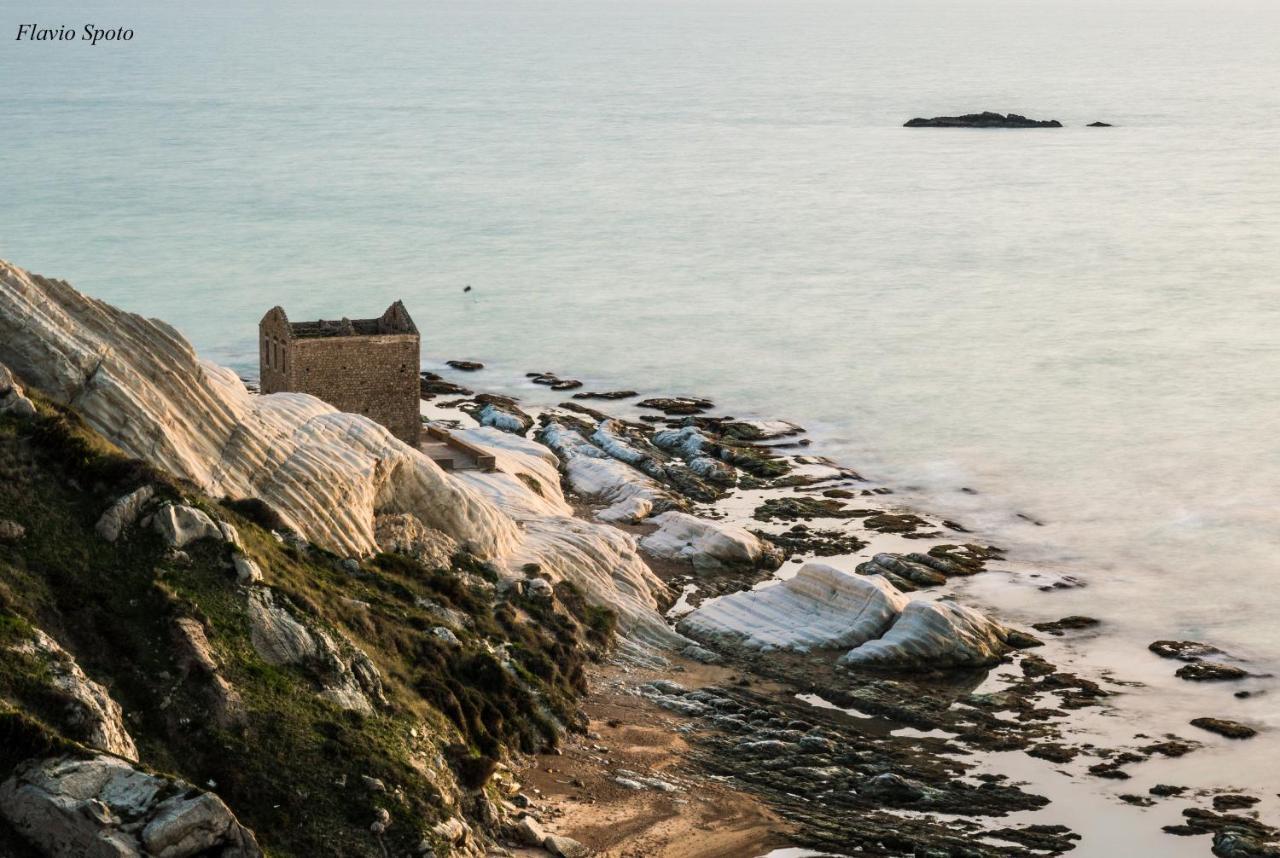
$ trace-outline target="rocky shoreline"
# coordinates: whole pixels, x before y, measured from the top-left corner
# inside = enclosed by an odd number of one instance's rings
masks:
[[[899,504],[893,490],[816,453],[804,429],[788,421],[732,418],[707,398],[588,390],[582,381],[545,370],[503,379],[474,359],[422,373],[423,419],[493,457],[493,469],[447,471],[373,422],[300,394],[254,395],[233,372],[201,360],[174,329],[91,300],[70,287],[0,263],[0,646],[0,736],[0,849],[18,854],[219,855],[470,856],[514,854],[753,857],[788,842],[836,855],[1052,856],[1088,846],[1101,829],[1152,825],[1165,855],[1277,856],[1272,795],[1161,781],[1139,792],[1145,771],[1228,742],[1250,742],[1256,728],[1209,712],[1172,731],[1128,733],[1109,725],[1134,683],[1070,659],[1070,644],[1104,632],[1091,617],[1067,616],[1025,628],[972,605],[973,584],[1002,576],[1018,562],[956,522]],[[1146,658],[1176,661],[1179,682],[1263,695],[1270,681],[1230,655],[1198,641],[1154,641]],[[1105,807],[1106,822],[1054,822],[1059,783],[1136,784]],[[1040,590],[1081,587],[1070,575],[1032,571]],[[1048,767],[1042,780],[1018,776],[1025,765]]]
[[[790,840],[832,854],[1053,855],[1074,850],[1082,832],[1027,819],[1050,801],[1015,779],[969,763],[982,755],[1020,753],[1086,779],[1124,781],[1144,761],[1175,759],[1196,751],[1219,719],[1196,719],[1180,734],[1139,735],[1109,748],[1080,739],[1075,722],[1106,717],[1130,684],[1103,672],[1094,680],[1038,655],[1043,642],[1098,632],[1090,617],[1066,617],[1028,629],[1009,628],[953,601],[955,586],[1006,561],[1001,548],[975,542],[962,524],[897,506],[891,490],[814,453],[801,427],[780,421],[754,421],[715,416],[715,404],[698,396],[632,401],[613,395],[607,413],[574,400],[555,402],[534,393],[524,405],[508,397],[501,413],[478,413],[463,400],[431,397],[427,418],[462,428],[470,417],[489,427],[521,424],[556,450],[580,511],[635,532],[648,562],[680,595],[667,614],[675,629],[698,643],[682,654],[736,670],[733,681],[701,685],[680,683],[680,668],[667,679],[627,685],[628,692],[679,716],[694,767],[727,779],[791,822]],[[1214,813],[1222,794],[1178,786],[1180,797],[1199,793],[1203,806],[1181,807],[1181,818],[1163,827],[1169,835],[1212,834],[1203,851],[1232,856],[1277,854],[1277,831],[1252,815]],[[1153,653],[1188,660],[1189,679],[1245,676],[1242,668],[1214,663],[1215,649],[1188,642],[1155,642]],[[1141,796],[1124,794],[1116,809],[1152,806],[1174,794],[1162,783]],[[631,465],[609,482],[579,469],[583,459]],[[1033,572],[1044,591],[1082,586],[1075,578]],[[1226,725],[1224,735],[1244,735],[1243,725]]]

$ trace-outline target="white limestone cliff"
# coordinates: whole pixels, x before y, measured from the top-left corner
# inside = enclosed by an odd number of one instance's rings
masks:
[[[335,552],[363,556],[377,551],[376,522],[379,515],[408,514],[484,558],[513,570],[535,561],[554,576],[570,577],[597,601],[618,608],[624,628],[656,642],[676,639],[656,611],[660,583],[635,553],[635,541],[615,529],[571,518],[555,473],[558,464],[514,435],[494,432],[480,442],[499,453],[501,474],[463,477],[446,473],[429,458],[364,416],[342,413],[306,393],[251,394],[233,371],[199,358],[190,344],[168,323],[138,316],[82,294],[63,281],[40,277],[0,260],[0,358],[26,385],[61,403],[74,407],[94,429],[129,454],[195,483],[211,497],[260,497],[307,539]]]

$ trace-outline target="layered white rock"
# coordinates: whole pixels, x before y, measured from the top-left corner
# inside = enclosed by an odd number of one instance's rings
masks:
[[[67,732],[88,746],[132,760],[138,760],[137,748],[125,725],[121,708],[103,686],[88,677],[73,656],[42,630],[34,629],[31,636],[10,647],[13,653],[37,659],[42,670],[35,675],[42,676],[49,685],[68,701],[63,713],[63,725]]]
[[[723,596],[701,606],[682,619],[677,628],[689,637],[724,646],[755,650],[783,649],[804,652],[817,648],[849,648],[883,635],[909,600],[881,577],[851,575],[826,564],[805,563],[794,577],[773,585]]]
[[[155,491],[153,486],[147,485],[117,499],[103,514],[95,525],[95,530],[101,537],[109,542],[115,542],[120,536],[124,529],[132,525],[137,519],[146,505],[154,497]]]
[[[156,511],[152,525],[171,547],[181,549],[193,542],[203,539],[224,540],[223,531],[208,514],[196,508],[177,504],[167,504]]]
[[[915,600],[906,605],[899,617],[882,637],[867,642],[853,649],[840,659],[840,663],[853,666],[905,668],[963,667],[981,667],[996,663],[1012,648],[1007,644],[1010,630],[975,610],[951,601],[933,601]]]
[[[199,790],[182,781],[146,774],[118,758],[98,756],[85,759],[62,757],[31,761],[20,765],[0,787],[0,816],[46,856],[92,856],[96,858],[193,858],[198,855],[218,855],[222,858],[258,858],[262,853],[252,832],[241,824],[217,795]]]
[[[306,539],[340,554],[362,556],[378,551],[375,528],[378,515],[408,514],[477,554],[513,570],[530,561],[578,583],[593,600],[618,608],[623,630],[643,629],[648,638],[673,639],[658,614],[656,595],[663,586],[636,555],[634,541],[610,527],[578,521],[560,493],[555,456],[515,435],[484,429],[481,444],[497,451],[500,472],[447,474],[428,457],[364,416],[341,413],[313,396],[291,393],[251,395],[234,372],[199,359],[188,342],[168,324],[128,313],[83,295],[64,282],[32,275],[0,260],[0,357],[25,383],[78,410],[93,428],[127,453],[193,482],[211,497],[259,497]],[[595,454],[572,455],[566,469],[575,488],[587,495],[604,493],[618,500],[640,496],[669,508],[674,501],[661,487],[579,438]]]
[[[668,511],[650,519],[651,523],[658,525],[658,530],[643,537],[640,543],[642,548],[656,558],[668,560],[688,560],[697,569],[769,565],[777,560],[776,550],[745,529],[724,522],[700,518],[677,511]]]
[[[608,507],[636,499],[649,501],[653,508],[668,509],[682,504],[675,496],[656,481],[591,443],[577,432],[553,420],[547,423],[538,433],[539,438],[559,456],[565,477],[573,491],[590,501]]]

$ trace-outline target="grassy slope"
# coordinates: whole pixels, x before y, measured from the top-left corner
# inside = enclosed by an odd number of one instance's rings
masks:
[[[573,589],[558,585],[558,606],[493,596],[492,571],[468,556],[458,556],[450,569],[430,570],[405,557],[379,556],[352,574],[331,554],[285,546],[252,520],[113,451],[72,413],[41,403],[42,416],[32,423],[0,417],[0,516],[24,524],[28,534],[18,545],[0,545],[0,649],[34,625],[54,636],[123,707],[144,764],[204,786],[210,782],[273,856],[382,856],[382,849],[367,829],[378,805],[393,815],[386,844],[394,853],[416,845],[433,822],[448,816],[457,781],[478,783],[512,750],[532,751],[554,743],[561,728],[580,726],[575,699],[584,690],[583,659],[611,641],[614,618],[606,611],[590,608]],[[171,563],[158,535],[136,528],[113,546],[97,537],[92,526],[113,499],[149,481],[166,497],[181,497],[238,526],[248,554],[258,560],[269,584],[294,610],[336,630],[366,651],[382,672],[390,707],[367,716],[342,711],[316,696],[317,680],[303,667],[274,667],[259,659],[250,642],[244,590],[233,582],[225,546],[208,541],[189,546],[190,565]],[[24,737],[11,747],[38,751],[45,741],[56,746],[63,701],[42,682],[40,665],[5,652],[0,669],[0,730]],[[203,623],[225,676],[239,693],[249,714],[244,725],[221,730],[207,712],[206,678],[180,676],[172,642],[173,619],[192,616]],[[431,612],[429,603],[462,612],[469,620],[450,625]],[[454,648],[427,632],[443,623],[464,642]],[[16,749],[0,757],[0,778],[27,753]],[[361,774],[385,780],[386,794],[364,789]]]

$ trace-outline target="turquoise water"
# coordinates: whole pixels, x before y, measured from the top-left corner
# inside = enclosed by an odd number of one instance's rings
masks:
[[[474,357],[510,371],[550,369],[596,382],[710,395],[733,410],[795,419],[814,427],[843,458],[1046,562],[1068,562],[1090,587],[1033,602],[1009,595],[1016,610],[1100,615],[1134,645],[1170,635],[1206,638],[1280,665],[1280,450],[1273,437],[1280,413],[1280,50],[1280,6],[1251,0],[863,2],[859,0],[324,3],[21,3],[0,1],[0,256],[181,328],[207,355],[251,370],[256,320],[277,302],[295,317],[372,315],[402,297],[416,316],[430,358]],[[910,117],[987,108],[1061,119],[1063,130],[984,132],[900,128]],[[33,18],[38,23],[132,27],[132,42],[98,45],[10,42],[4,33]]]

